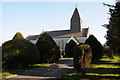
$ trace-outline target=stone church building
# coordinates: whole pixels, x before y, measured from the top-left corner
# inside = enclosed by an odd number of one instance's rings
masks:
[[[46,31],[54,40],[58,46],[59,46],[61,51],[64,51],[66,43],[69,43],[70,40],[74,40],[77,44],[82,43],[84,43],[89,36],[90,35],[90,31],[89,27],[87,28],[82,28],[81,23],[81,19],[77,8],[76,7],[71,18],[70,23],[70,30],[64,30],[50,31]],[[33,44],[36,44],[37,41],[40,36],[41,35],[31,35],[27,37],[26,36],[26,40],[30,40]]]

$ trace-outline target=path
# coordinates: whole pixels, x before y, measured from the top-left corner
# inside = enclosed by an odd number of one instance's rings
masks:
[[[50,66],[45,67],[41,67],[37,69],[32,71],[26,72],[19,74],[15,75],[12,77],[10,77],[4,80],[41,80],[52,79],[52,80],[60,77],[64,75],[69,71],[73,69],[73,60],[72,59],[68,59],[66,60],[61,60],[57,63]]]

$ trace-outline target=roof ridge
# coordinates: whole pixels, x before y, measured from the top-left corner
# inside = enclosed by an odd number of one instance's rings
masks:
[[[59,30],[47,31],[45,32],[51,32],[62,31],[70,31],[70,29],[66,30]]]

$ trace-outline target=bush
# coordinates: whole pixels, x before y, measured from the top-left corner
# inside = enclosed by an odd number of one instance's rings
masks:
[[[23,35],[19,32],[17,32],[13,38],[13,40],[18,39],[24,39]]]
[[[87,44],[81,44],[79,45],[74,47],[74,55],[73,53],[74,67],[75,69],[88,68],[90,67],[91,60],[92,54],[91,47]]]
[[[99,60],[101,57],[102,59],[103,53],[103,48],[100,42],[92,35],[90,35],[88,39],[87,39],[85,43],[90,45],[92,49],[92,61]]]
[[[37,62],[39,59],[39,51],[38,51],[36,46],[30,42],[24,39],[15,39],[17,40],[12,40],[5,42],[2,46],[2,54],[3,62],[3,66],[6,66],[8,68],[21,68],[29,65],[30,64],[38,63]]]
[[[66,43],[65,49],[65,53],[67,57],[73,57],[73,49],[75,45],[76,47],[76,43],[72,40],[68,43]]]
[[[43,56],[40,56],[40,61],[38,62],[43,63],[48,63],[57,62],[55,61],[59,60],[60,56],[60,53],[59,48],[51,37],[45,32],[46,33],[41,34],[41,36],[38,40],[36,44],[40,54],[41,55]]]

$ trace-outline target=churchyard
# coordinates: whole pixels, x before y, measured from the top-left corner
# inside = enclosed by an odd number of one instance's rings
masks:
[[[84,44],[77,44],[72,40],[68,43],[65,49],[66,51],[63,58],[59,57],[61,56],[59,49],[53,40],[47,33],[43,33],[43,34],[39,39],[36,45],[33,44],[26,40],[22,37],[19,37],[23,35],[19,33],[18,33],[12,38],[14,39],[7,42],[5,42],[2,46],[2,55],[3,60],[2,62],[3,66],[2,69],[2,73],[0,74],[1,78],[5,79],[6,80],[11,80],[9,79],[15,80],[21,78],[24,80],[25,79],[30,79],[35,78],[32,80],[37,79],[46,79],[46,76],[48,80],[49,79],[53,78],[57,80],[80,80],[78,79],[83,80],[102,80],[106,79],[110,80],[111,78],[114,80],[114,79],[118,79],[119,80],[120,72],[120,64],[119,66],[120,61],[120,57],[118,54],[110,56],[108,55],[112,54],[108,51],[105,51],[105,50],[99,41],[92,35],[89,36],[89,37]],[[9,76],[14,76],[11,78],[9,78]]]
[[[2,64],[2,68],[1,69],[2,73],[0,73],[0,79],[7,80],[16,80],[20,79],[25,80],[72,80],[120,80],[120,32],[119,34],[120,28],[120,12],[120,1],[119,1],[115,3],[115,6],[103,3],[106,5],[110,7],[114,7],[113,9],[109,8],[109,14],[111,15],[110,19],[109,24],[102,25],[107,29],[107,35],[105,36],[107,40],[106,45],[102,45],[97,39],[94,35],[87,35],[90,37],[86,37],[83,43],[78,41],[77,38],[72,39],[68,39],[70,40],[67,44],[66,42],[64,49],[61,50],[60,46],[58,46],[52,37],[46,32],[41,33],[37,39],[36,43],[34,45],[29,39],[25,39],[21,33],[17,32],[14,37],[10,40],[3,43],[2,46],[2,53],[1,52],[1,46],[0,49],[0,54],[2,54],[2,59],[0,62]],[[77,8],[76,8],[73,15],[72,20],[72,28],[76,28],[68,31],[68,32],[72,33],[72,37],[74,32],[79,32],[79,34],[75,33],[74,36],[80,36],[81,32],[80,19],[79,14]],[[59,36],[59,38],[68,36],[71,37],[69,34],[65,36]],[[76,25],[80,31],[77,31]],[[35,35],[32,39],[36,37]],[[89,32],[89,28],[87,31]],[[77,21],[77,25],[76,24]]]

